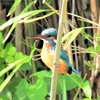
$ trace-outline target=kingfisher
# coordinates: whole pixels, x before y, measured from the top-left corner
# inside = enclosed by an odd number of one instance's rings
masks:
[[[57,37],[58,32],[57,31],[55,28],[48,28],[44,30],[43,30],[40,35],[34,36],[30,38],[39,39],[43,40],[43,46],[41,52],[41,58],[45,65],[51,69],[52,71],[53,67],[53,62],[55,53],[56,45],[55,41],[54,41]],[[69,60],[68,56],[65,51],[61,48],[60,53],[60,57],[58,67],[58,73],[63,74],[69,73],[70,74],[73,72],[77,74],[79,74],[79,72],[78,71],[74,69],[74,66],[73,68]]]

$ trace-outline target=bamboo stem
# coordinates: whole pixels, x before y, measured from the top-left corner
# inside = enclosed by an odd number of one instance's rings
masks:
[[[17,49],[18,52],[22,52],[22,48],[23,50],[22,46],[23,48],[22,43],[22,41],[21,43],[22,39],[22,24],[17,24],[15,30],[15,45]],[[15,11],[15,16],[18,16],[20,14],[22,7],[21,5],[23,4],[20,2]],[[16,72],[15,76],[21,76],[20,72],[18,72],[20,71]]]
[[[98,22],[98,13],[97,0],[90,0],[91,8],[91,12],[92,12],[91,16],[93,21],[96,23]],[[95,72],[95,68],[99,66],[98,65],[96,62],[98,60],[97,57],[98,56],[94,57],[94,63],[95,67],[92,71],[91,78],[90,79],[91,87],[93,87],[94,80],[97,74],[98,74],[97,69]],[[96,48],[97,44],[96,40],[94,38],[94,48]],[[93,31],[93,34],[97,33],[97,29],[94,28]],[[97,26],[95,25],[93,25],[93,27]]]
[[[65,11],[66,13],[66,8],[68,0],[63,0],[61,12],[61,14],[59,22],[58,32],[57,43],[54,57],[54,61],[52,75],[51,87],[50,94],[50,100],[56,100],[56,88],[57,84],[58,70],[57,66],[58,66],[60,54],[61,45],[62,37],[63,30],[65,19],[65,13],[66,15]]]

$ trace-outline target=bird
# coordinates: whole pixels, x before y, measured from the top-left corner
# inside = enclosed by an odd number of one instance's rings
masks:
[[[43,40],[43,46],[41,52],[41,58],[45,65],[52,70],[53,68],[53,63],[54,57],[56,46],[56,44],[54,40],[57,38],[58,31],[54,28],[48,28],[44,30],[43,30],[40,35],[33,36],[31,37],[35,39],[39,39]],[[70,74],[73,72],[77,74],[79,74],[79,72],[75,69],[74,68],[71,64],[68,57],[67,53],[61,48],[60,53],[60,57],[59,62],[57,68],[58,66],[58,73],[63,74],[69,73]]]

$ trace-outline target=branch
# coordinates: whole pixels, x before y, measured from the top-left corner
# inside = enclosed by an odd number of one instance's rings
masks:
[[[61,16],[60,17],[58,31],[57,43],[54,57],[54,61],[52,75],[51,87],[50,96],[50,100],[56,100],[56,91],[57,81],[58,74],[58,70],[57,66],[58,68],[60,54],[61,44],[62,39],[63,29],[66,17],[66,9],[68,0],[63,0],[62,3]]]

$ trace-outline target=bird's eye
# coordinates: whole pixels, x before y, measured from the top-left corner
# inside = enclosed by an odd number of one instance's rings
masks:
[[[52,36],[50,35],[47,34],[43,35],[43,38],[48,38]]]
[[[48,35],[48,37],[51,37],[51,35]]]
[[[44,37],[46,38],[51,37],[51,35],[45,34]]]
[[[48,38],[48,35],[46,34],[42,36],[45,38]]]

